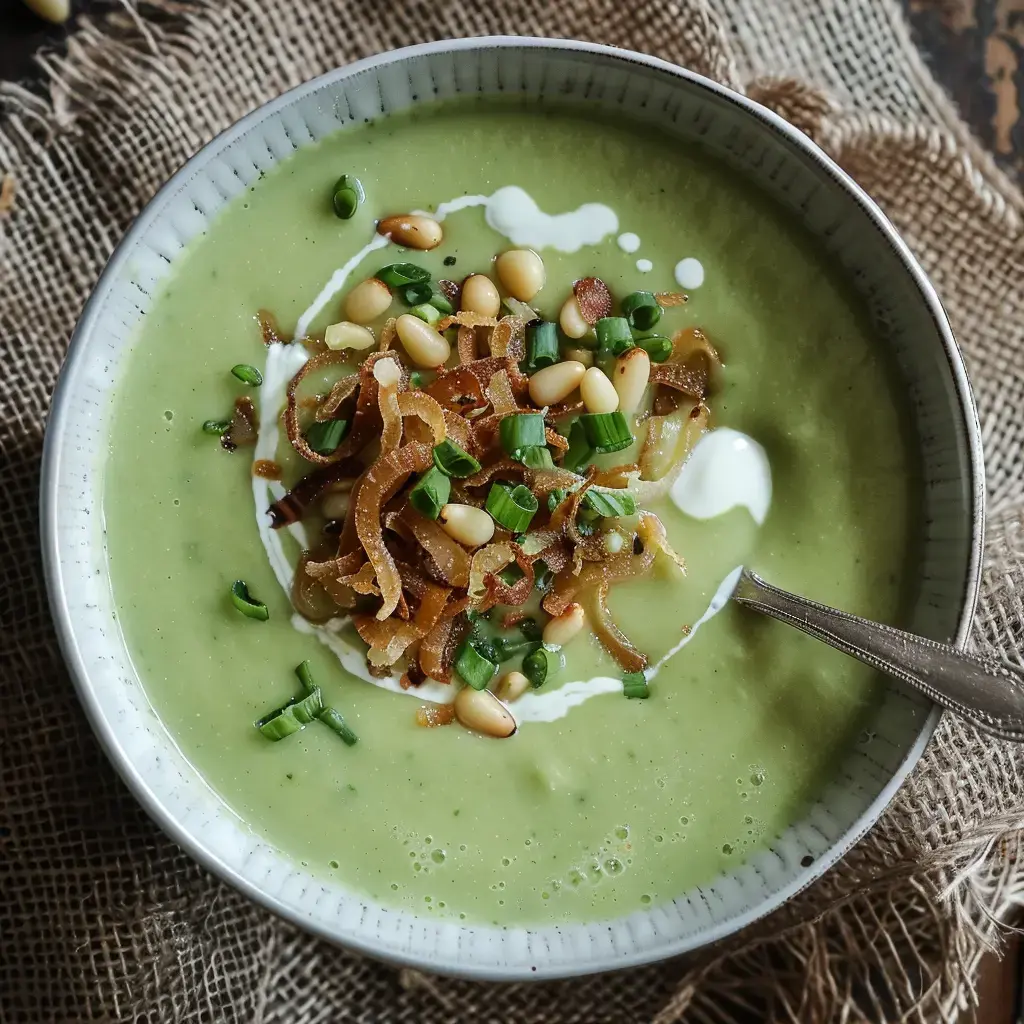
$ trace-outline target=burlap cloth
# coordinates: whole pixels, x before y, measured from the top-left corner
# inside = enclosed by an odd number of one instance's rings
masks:
[[[426,39],[488,33],[575,36],[659,54],[754,95],[809,132],[881,203],[930,273],[946,304],[969,365],[981,410],[989,477],[989,527],[983,594],[973,638],[977,644],[1024,648],[1024,459],[1024,251],[1020,229],[1024,200],[972,139],[918,57],[896,2],[789,0],[494,0],[480,5],[459,0],[204,0],[130,5],[125,0],[112,22],[86,25],[71,38],[67,57],[46,56],[47,96],[6,88],[0,125],[0,167],[17,181],[15,208],[0,224],[0,1019],[16,1024],[50,1021],[424,1021],[611,1022],[951,1019],[972,996],[976,964],[1001,918],[1024,894],[1024,870],[1016,865],[1024,813],[1022,753],[982,738],[946,717],[926,756],[875,829],[837,869],[767,920],[721,947],[676,963],[575,982],[488,986],[397,971],[320,943],[265,913],[201,870],[155,829],[114,775],[89,732],[56,648],[40,572],[35,508],[44,417],[74,319],[119,236],[164,179],[217,131],[283,89],[362,55]]]

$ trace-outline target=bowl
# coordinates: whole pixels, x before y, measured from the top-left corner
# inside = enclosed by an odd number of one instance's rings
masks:
[[[579,42],[499,37],[436,42],[378,55],[314,79],[254,111],[203,148],[156,195],[121,241],[84,309],[59,381],[47,432],[42,485],[42,538],[52,610],[67,663],[95,732],[117,770],[155,821],[202,865],[283,918],[331,941],[394,962],[462,976],[503,980],[558,977],[619,968],[673,956],[722,938],[766,914],[828,870],[876,820],[920,756],[939,719],[937,708],[891,681],[869,725],[879,741],[850,750],[804,816],[736,869],[666,904],[610,921],[531,928],[469,926],[378,906],[340,885],[326,884],[248,831],[186,761],[149,706],[114,618],[100,509],[108,417],[122,366],[156,290],[188,245],[220,209],[269,167],[324,136],[371,118],[455,94],[547,95],[658,126],[684,143],[695,143],[747,176],[818,238],[858,292],[900,369],[919,441],[924,481],[922,555],[909,628],[938,640],[965,641],[977,594],[983,523],[983,474],[978,422],[966,374],[941,305],[924,274],[885,217],[864,192],[804,135],[770,111],[719,85],[653,57]]]

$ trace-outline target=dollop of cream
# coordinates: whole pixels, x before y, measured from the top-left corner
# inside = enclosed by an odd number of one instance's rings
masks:
[[[700,261],[692,257],[688,257],[679,261],[674,268],[674,278],[681,288],[689,290],[698,288],[704,283],[704,268]]]
[[[631,254],[636,252],[640,248],[641,241],[638,235],[632,232],[626,232],[619,235],[617,239],[618,246],[623,252]]]
[[[645,258],[641,258],[636,261],[636,269],[642,273],[649,273],[653,268],[653,264],[651,260]]]
[[[601,203],[587,203],[572,211],[554,215],[543,212],[528,192],[517,186],[505,186],[489,197],[486,204],[486,221],[490,227],[517,245],[530,247],[535,249],[552,248],[565,253],[574,253],[584,246],[595,245],[618,230],[619,222],[615,211]]]

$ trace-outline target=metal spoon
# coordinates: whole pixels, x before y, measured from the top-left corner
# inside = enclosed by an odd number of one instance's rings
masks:
[[[1004,659],[967,654],[952,647],[836,610],[774,587],[749,570],[743,570],[732,597],[742,605],[789,624],[883,672],[919,689],[935,702],[961,716],[982,731],[1006,740],[1024,741],[1024,669]]]

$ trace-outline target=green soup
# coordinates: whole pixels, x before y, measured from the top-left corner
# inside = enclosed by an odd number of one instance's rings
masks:
[[[544,247],[547,282],[533,304],[554,321],[573,279],[597,275],[618,298],[636,289],[676,291],[672,270],[683,257],[698,257],[706,277],[684,306],[666,310],[659,334],[699,325],[718,345],[725,364],[711,404],[713,425],[741,430],[761,443],[770,458],[774,498],[763,526],[743,507],[699,521],[664,500],[656,507],[689,574],[664,569],[613,588],[609,606],[625,634],[655,661],[686,635],[732,567],[747,564],[784,587],[882,621],[899,620],[917,505],[908,431],[899,411],[896,385],[862,310],[817,246],[744,180],[690,148],[560,110],[474,103],[419,110],[339,134],[290,158],[229,206],[184,258],[148,314],[121,386],[110,441],[104,506],[113,590],[123,633],[150,701],[185,755],[245,824],[297,862],[385,904],[459,920],[537,924],[607,918],[666,901],[735,867],[800,817],[858,734],[877,696],[878,676],[794,630],[727,606],[660,670],[645,701],[605,692],[550,722],[530,721],[505,741],[483,737],[460,727],[419,728],[416,697],[381,690],[346,672],[327,648],[292,625],[292,608],[267,562],[253,505],[251,449],[227,453],[199,425],[226,413],[244,388],[228,371],[237,363],[263,364],[266,354],[254,313],[270,309],[289,332],[334,272],[365,245],[383,216],[518,184],[549,214],[605,203],[641,244],[627,253],[614,233],[571,254]],[[349,286],[396,260],[414,260],[438,278],[485,272],[510,242],[486,224],[483,209],[468,208],[446,219],[442,246],[428,253],[371,252],[349,279]],[[360,738],[351,748],[327,728],[309,727],[276,743],[263,738],[252,723],[299,692],[291,670],[306,658],[330,705],[341,710]],[[567,666],[544,686],[620,673],[587,630],[565,648]],[[350,221],[333,216],[329,188],[342,172],[361,178],[367,198]],[[240,578],[270,607],[267,623],[241,617],[227,596]],[[315,317],[314,331],[340,319],[338,295]]]

